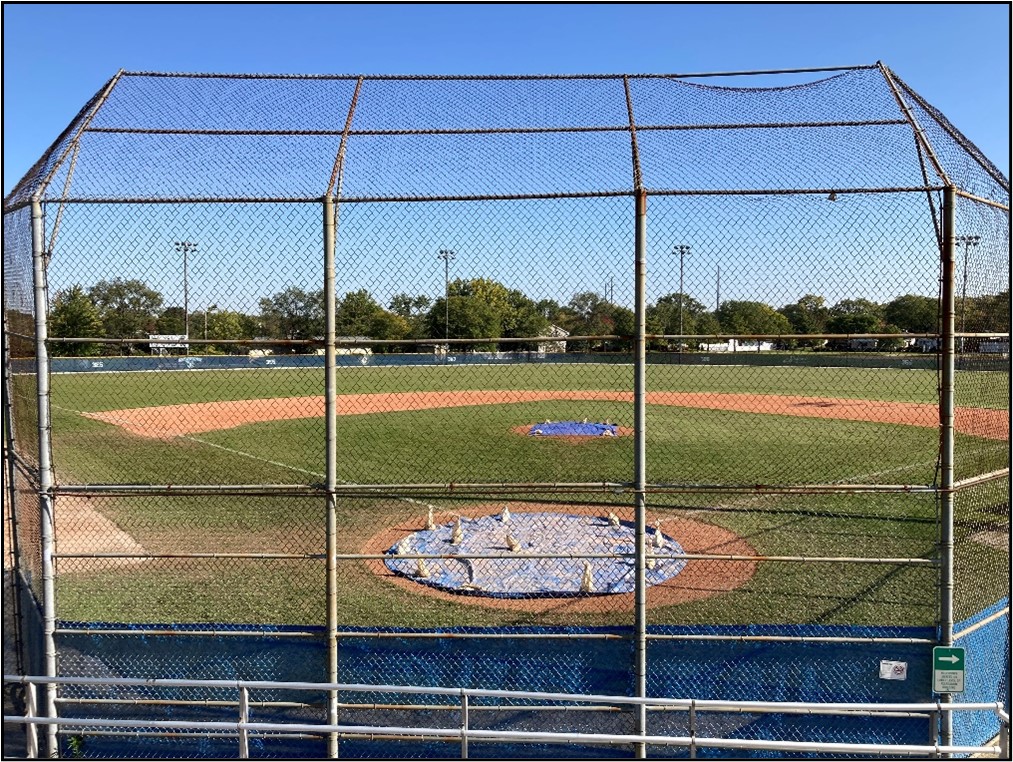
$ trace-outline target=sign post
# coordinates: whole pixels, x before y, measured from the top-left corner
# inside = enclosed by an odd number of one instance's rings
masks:
[[[937,693],[960,693],[964,692],[965,662],[965,649],[961,647],[940,647],[933,647],[933,691]]]

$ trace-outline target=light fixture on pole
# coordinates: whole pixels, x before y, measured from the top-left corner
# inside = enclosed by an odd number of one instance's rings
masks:
[[[444,260],[445,278],[445,339],[449,339],[449,263],[456,257],[456,253],[452,250],[446,249],[441,249],[438,253],[437,257]],[[446,350],[449,352],[449,342]]]
[[[184,311],[184,330],[186,341],[186,354],[190,354],[189,339],[189,321],[188,298],[188,253],[197,251],[198,247],[197,243],[189,241],[176,241],[174,244],[175,250],[183,255],[183,285],[184,303],[183,307]]]
[[[682,352],[683,341],[681,337],[684,331],[683,325],[684,291],[684,262],[685,256],[689,254],[691,250],[690,245],[675,245],[672,252],[680,257],[679,299],[679,332],[680,336],[679,345],[679,351]]]
[[[963,244],[964,250],[963,265],[962,288],[961,313],[961,334],[966,332],[967,279],[968,261],[969,250],[977,246],[980,242],[980,236],[974,235],[964,235],[960,236],[955,236],[955,242],[959,244]],[[965,337],[961,336],[960,350],[963,354],[965,343]]]

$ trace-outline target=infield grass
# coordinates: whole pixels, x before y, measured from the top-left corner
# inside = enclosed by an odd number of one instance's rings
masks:
[[[209,484],[312,484],[322,482],[324,427],[320,418],[259,423],[165,441],[134,436],[113,425],[81,417],[78,412],[197,402],[318,395],[324,378],[320,370],[229,371],[61,375],[53,376],[54,460],[62,483]],[[634,464],[631,438],[574,443],[512,434],[510,428],[543,420],[592,418],[632,426],[631,404],[563,401],[452,408],[341,417],[338,424],[339,479],[357,484],[480,482],[629,482]],[[938,438],[934,429],[650,405],[648,419],[648,481],[679,484],[932,483]],[[219,558],[116,562],[101,558],[62,560],[58,574],[60,618],[71,620],[280,624],[323,624],[324,569],[321,559],[237,559]],[[841,495],[779,496],[672,494],[650,496],[649,507],[659,515],[684,515],[732,530],[764,555],[932,558],[936,547],[936,506],[929,495]],[[651,610],[650,623],[821,623],[934,624],[937,574],[932,567],[765,562],[744,588],[704,600]],[[323,507],[321,498],[225,497],[108,498],[92,501],[95,508],[152,553],[324,553]],[[780,394],[933,403],[937,376],[927,371],[846,368],[651,366],[648,390]],[[345,626],[434,626],[532,624],[630,624],[632,612],[611,610],[607,596],[595,613],[530,613],[486,608],[416,595],[376,577],[360,560],[341,561],[340,617]],[[545,389],[630,390],[633,371],[627,366],[533,365],[339,369],[338,394],[449,390]],[[398,521],[424,519],[427,504],[466,514],[468,506],[489,500],[443,496],[412,502],[382,496],[339,500],[338,530],[341,553],[358,553],[367,538]],[[1006,465],[1006,443],[958,436],[958,478]],[[534,488],[517,499],[600,504],[631,518],[629,495],[562,495]],[[1000,551],[978,547],[961,558],[966,575],[995,567]],[[991,390],[1004,374],[971,378],[962,373],[966,390]],[[1003,494],[990,492],[978,510],[990,511]],[[58,520],[72,526],[75,517],[58,507]]]

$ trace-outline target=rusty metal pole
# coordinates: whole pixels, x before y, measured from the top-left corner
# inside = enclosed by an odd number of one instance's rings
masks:
[[[56,617],[54,552],[55,548],[55,530],[53,490],[54,480],[51,458],[50,373],[47,342],[48,336],[48,288],[44,244],[44,216],[41,203],[36,197],[31,203],[32,245],[34,276],[34,300],[37,386],[39,483],[43,627],[44,669],[46,677],[57,677],[57,656],[55,642]],[[46,755],[54,758],[58,756],[57,725],[46,725],[47,737]],[[56,718],[57,686],[49,682],[46,686],[46,712],[48,716]]]
[[[337,432],[336,353],[336,313],[335,258],[336,218],[333,197],[328,193],[324,198],[323,213],[325,344],[325,434],[326,544],[326,612],[328,683],[338,683],[337,561],[336,491],[337,481]],[[338,725],[338,692],[332,689],[328,694],[327,718],[330,725]],[[338,757],[338,736],[334,733],[328,733],[328,753],[331,758]]]
[[[646,239],[646,218],[647,192],[640,188],[635,197],[636,226],[635,231],[635,319],[636,333],[634,341],[634,472],[636,553],[635,586],[635,659],[636,697],[643,699],[647,694],[646,543]],[[646,735],[646,704],[637,704],[637,734]],[[634,751],[637,758],[646,758],[646,743],[636,743]]]

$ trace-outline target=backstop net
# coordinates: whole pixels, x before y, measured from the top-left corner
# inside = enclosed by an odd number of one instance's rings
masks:
[[[738,700],[898,702],[933,701],[933,646],[966,647],[965,701],[1005,701],[1009,691],[1009,180],[941,114],[882,64],[852,68],[757,74],[502,77],[272,76],[120,72],[102,88],[4,201],[5,502],[12,517],[9,559],[16,670],[35,675],[288,680]],[[634,712],[489,700],[472,710],[471,727],[831,741],[982,742],[997,730],[993,718],[899,717],[891,722],[740,713]],[[462,706],[447,695],[316,694],[254,691],[253,719],[303,718],[357,725],[457,727]],[[66,686],[40,695],[49,709],[85,717],[234,715],[234,691]],[[234,749],[235,738],[182,733],[120,735],[89,729],[48,734],[48,747],[79,755],[217,756]],[[340,736],[258,735],[255,755],[423,756],[448,753],[438,742],[377,740],[350,730]],[[587,755],[591,747],[543,747],[533,753]],[[521,753],[487,743],[485,754]]]

